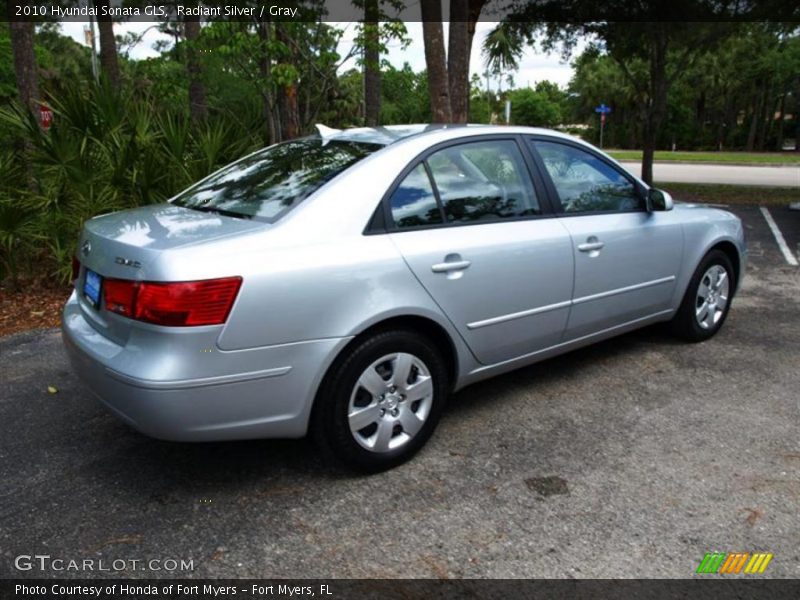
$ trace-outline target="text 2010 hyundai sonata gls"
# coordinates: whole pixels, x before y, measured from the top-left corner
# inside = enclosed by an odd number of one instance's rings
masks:
[[[166,203],[98,217],[87,222],[78,245],[79,272],[63,316],[64,339],[75,369],[113,412],[140,431],[158,438],[193,441],[314,435],[326,451],[353,466],[374,470],[396,465],[419,449],[434,430],[448,393],[471,383],[657,321],[671,321],[675,332],[694,342],[712,337],[723,324],[744,269],[746,256],[741,221],[723,210],[674,204],[668,194],[649,188],[592,146],[552,131],[512,127],[405,127],[324,132],[264,149],[218,171]]]

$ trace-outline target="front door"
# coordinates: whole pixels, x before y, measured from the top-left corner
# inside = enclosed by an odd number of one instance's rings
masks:
[[[674,292],[682,254],[683,240],[682,228],[670,212],[648,212],[643,195],[629,175],[600,156],[571,144],[538,140],[534,146],[548,174],[561,205],[561,221],[571,235],[575,265],[575,282],[570,315],[565,340],[578,338],[667,311]]]

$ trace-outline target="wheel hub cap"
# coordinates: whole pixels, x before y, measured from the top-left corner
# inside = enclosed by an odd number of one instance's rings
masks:
[[[710,329],[718,323],[724,314],[729,299],[730,283],[728,273],[722,265],[713,265],[706,272],[701,279],[698,287],[695,305],[696,319],[699,326],[704,329]]]
[[[399,404],[403,399],[401,395],[397,393],[387,393],[381,403],[387,410],[393,410],[397,408]]]

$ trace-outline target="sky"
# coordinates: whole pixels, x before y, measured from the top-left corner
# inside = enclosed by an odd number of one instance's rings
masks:
[[[548,80],[565,87],[572,75],[572,68],[557,54],[546,54],[528,47],[520,61],[518,71],[513,74],[515,87],[533,86],[539,81]],[[399,68],[407,61],[415,72],[424,69],[425,65],[422,26],[420,22],[407,22],[408,35],[412,42],[404,50],[399,42],[390,42],[385,59],[395,66]],[[477,24],[471,55],[470,68],[471,75],[476,73],[483,76],[485,69],[481,48],[484,38],[496,23],[482,22]],[[159,33],[156,28],[151,28],[139,44],[131,50],[130,57],[136,59],[144,59],[158,54],[153,48],[154,43],[162,38],[170,41],[169,37]],[[345,31],[339,46],[339,52],[343,57],[349,52],[356,34],[357,23],[331,23]],[[88,22],[63,22],[61,25],[63,33],[72,37],[80,43],[84,43],[84,26],[88,27]],[[115,35],[124,35],[128,32],[141,33],[155,24],[146,22],[115,23]],[[356,66],[354,58],[340,68],[346,70]],[[497,88],[498,82],[494,79],[490,84],[493,90]],[[444,25],[445,45],[447,38],[447,24]],[[507,83],[502,81],[503,89],[508,87]],[[582,45],[578,45],[578,52],[582,49]],[[482,77],[483,86],[487,84]]]

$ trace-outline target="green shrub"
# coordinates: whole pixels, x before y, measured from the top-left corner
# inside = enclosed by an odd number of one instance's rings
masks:
[[[219,167],[263,145],[259,132],[242,125],[247,121],[235,116],[237,111],[212,112],[208,120],[196,124],[191,122],[183,109],[165,108],[146,95],[137,95],[127,89],[117,90],[104,83],[93,85],[81,83],[69,87],[50,101],[56,117],[49,132],[42,132],[36,119],[27,111],[13,103],[0,107],[0,137],[16,141],[0,157],[0,278],[16,279],[24,274],[48,277],[60,282],[68,282],[72,254],[83,222],[92,216],[146,204],[162,202]]]

